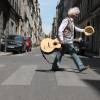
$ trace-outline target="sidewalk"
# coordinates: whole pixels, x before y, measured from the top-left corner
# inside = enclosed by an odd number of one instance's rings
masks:
[[[91,53],[87,52],[86,54],[85,52],[85,56],[93,58],[100,58],[100,56],[93,53]]]
[[[100,56],[98,56],[94,54],[89,53],[86,55],[86,59],[85,57],[81,57],[81,59],[85,66],[86,65],[90,65],[91,69],[93,69],[96,73],[100,74]]]
[[[0,50],[0,56],[9,55],[13,53],[10,52],[1,52]]]

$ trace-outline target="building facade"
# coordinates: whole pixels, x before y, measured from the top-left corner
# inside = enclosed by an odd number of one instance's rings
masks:
[[[52,29],[52,37],[55,38],[57,37],[57,18],[55,17],[53,18]]]
[[[38,0],[34,0],[35,11],[34,18],[34,33],[35,41],[34,41],[36,45],[39,45],[42,37],[42,30],[43,32],[42,27],[42,20],[40,14],[39,1]]]
[[[88,25],[90,25],[94,27],[95,31],[95,34],[94,32],[93,36],[88,37],[86,36],[82,36],[85,38],[86,42],[90,43],[89,44],[88,47],[88,51],[92,53],[96,53],[95,54],[100,56],[100,33],[99,35],[100,31],[100,0],[95,0],[97,1],[93,0],[83,0],[85,1],[81,0],[74,0],[73,5],[74,6],[78,6],[80,8],[81,12],[79,18],[77,22],[79,25],[84,27]]]
[[[38,0],[22,0],[21,3],[21,13],[22,19],[20,21],[20,32],[18,32],[22,34],[21,35],[27,36],[31,36],[32,38],[33,45],[34,43],[36,45],[40,43],[40,39],[42,31],[42,23],[40,13],[39,3]]]
[[[93,0],[69,0],[71,1],[67,0],[60,0],[60,2],[58,4],[56,8],[57,14],[56,16],[57,20],[57,31],[62,20],[66,15],[67,12],[69,8],[74,7],[76,6],[80,8],[81,12],[80,15],[75,24],[83,28],[88,25],[90,25],[94,27],[95,31],[95,33],[91,36],[88,37],[83,34],[82,35],[82,36],[88,44],[88,46],[87,51],[91,53],[95,53],[95,54],[100,56],[100,33],[99,35],[100,31],[100,0],[95,0],[97,1]]]
[[[42,23],[40,14],[40,10],[38,0],[2,0],[4,1],[0,1],[0,46],[1,44],[1,40],[3,36],[5,39],[6,40],[7,35],[12,34],[17,34],[25,36],[31,36],[32,38],[33,45],[34,44],[38,44],[40,43],[40,39],[42,31]],[[1,49],[1,45],[0,47]]]
[[[0,1],[0,51],[1,49],[1,41],[2,37],[7,37],[7,35],[12,34],[16,34],[17,30],[18,25],[19,27],[19,19],[21,18],[20,13],[20,8],[19,10],[20,6],[20,0],[2,0],[4,1]]]

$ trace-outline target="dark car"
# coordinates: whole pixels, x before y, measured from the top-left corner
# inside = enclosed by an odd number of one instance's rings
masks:
[[[21,52],[21,53],[26,51],[26,46],[25,41],[23,36],[19,35],[8,35],[7,39],[7,43],[6,50],[8,51],[15,52],[19,52],[17,53]]]
[[[32,44],[31,37],[26,37],[24,38],[26,42],[26,49],[27,51],[31,51],[32,49]]]

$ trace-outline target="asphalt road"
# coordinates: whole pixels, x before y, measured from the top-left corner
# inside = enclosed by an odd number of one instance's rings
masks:
[[[43,58],[39,49],[40,48],[36,48],[31,51],[27,53],[10,55],[0,56],[0,100],[100,100],[100,59],[97,59],[85,57],[81,57],[81,58],[85,65],[90,64],[92,67],[89,69],[79,74],[73,61],[69,55],[65,55],[62,60],[61,67],[61,68],[65,70],[62,70],[54,72],[50,71],[51,67],[51,64],[48,64]],[[52,62],[54,58],[54,54],[50,55],[45,56]]]

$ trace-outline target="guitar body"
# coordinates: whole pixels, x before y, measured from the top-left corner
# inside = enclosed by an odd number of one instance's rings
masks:
[[[61,44],[59,43],[58,39],[56,39],[46,38],[42,40],[40,46],[41,50],[46,53],[52,53],[55,49],[60,48],[61,48]]]

